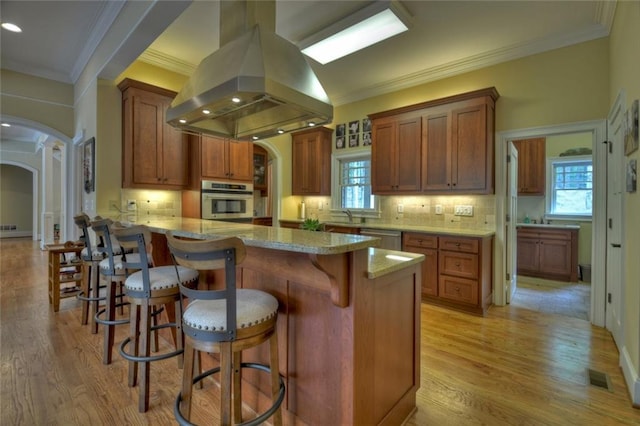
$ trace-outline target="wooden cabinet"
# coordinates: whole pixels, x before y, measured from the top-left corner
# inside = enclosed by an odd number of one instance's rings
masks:
[[[403,251],[422,253],[427,257],[422,265],[422,296],[424,301],[484,315],[492,302],[492,267],[493,237],[463,237],[410,232],[404,232],[403,237]]]
[[[267,196],[268,184],[268,155],[266,150],[260,146],[253,144],[253,176],[254,190],[260,190],[263,196]]]
[[[534,138],[515,141],[513,143],[518,152],[518,195],[535,195],[544,196],[546,185],[546,138]]]
[[[578,229],[549,228],[537,227],[517,227],[517,271],[518,275],[537,277],[569,282],[577,282],[578,262],[577,258],[578,244]]]
[[[421,288],[423,297],[438,297],[438,236],[419,233],[409,233],[405,232],[403,235],[403,251],[425,254],[425,260],[422,264],[422,279]]]
[[[60,300],[64,298],[75,296],[79,293],[83,278],[83,264],[81,260],[80,254],[85,245],[68,242],[64,244],[47,245],[46,247],[49,252],[48,260],[48,287],[49,303],[52,305],[54,312],[59,312]]]
[[[302,223],[302,221],[294,221],[280,220],[279,222],[279,226],[283,228],[297,229],[301,229]]]
[[[427,109],[423,114],[422,191],[428,193],[464,192],[469,193],[493,193],[494,189],[493,144],[493,105],[491,97],[486,96]]]
[[[201,179],[217,179],[250,182],[253,182],[253,146],[252,142],[230,140],[202,134],[201,139],[200,157],[201,161]]]
[[[292,195],[331,195],[331,136],[334,130],[322,127],[317,128],[313,128],[292,134]]]
[[[494,194],[494,138],[495,102],[499,95],[494,87],[475,91],[370,115],[372,122],[372,187],[375,194],[449,194],[458,192],[468,194]],[[401,123],[406,127],[401,130]]]
[[[122,92],[123,112],[122,126],[123,136],[122,188],[175,189],[182,189],[189,184],[188,168],[189,152],[189,136],[167,124],[165,114],[176,93],[171,91],[125,78],[118,86]]]
[[[252,220],[252,224],[255,225],[268,226],[272,226],[272,217],[254,217]]]
[[[420,185],[421,117],[413,115],[403,115],[396,117],[388,117],[377,120],[372,124],[372,136],[376,143],[372,144],[372,161],[371,180],[373,192],[377,194],[385,194],[419,192]]]

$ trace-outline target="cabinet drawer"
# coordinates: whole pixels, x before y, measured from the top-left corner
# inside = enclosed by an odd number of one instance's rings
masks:
[[[453,237],[439,237],[439,248],[442,250],[446,250],[462,252],[474,253],[478,253],[479,247],[479,241],[476,239],[472,239]]]
[[[460,253],[441,251],[439,258],[439,270],[441,274],[451,275],[465,278],[476,279],[478,278],[478,255],[465,253]]]
[[[439,297],[453,301],[472,305],[476,305],[478,302],[478,281],[462,278],[452,277],[441,275],[439,281]]]
[[[419,233],[403,233],[403,246],[411,247],[430,248],[434,248],[434,249],[438,247],[438,237],[434,235],[425,234]]]
[[[571,240],[571,231],[556,229],[538,229],[530,227],[518,227],[517,230],[518,237],[523,237],[544,239],[563,240]]]

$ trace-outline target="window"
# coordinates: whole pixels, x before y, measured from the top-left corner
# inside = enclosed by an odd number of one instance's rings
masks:
[[[547,200],[547,215],[566,218],[590,218],[592,214],[593,184],[593,166],[591,157],[562,157],[549,159],[548,168],[548,176],[549,188]]]
[[[331,169],[335,171],[333,179],[332,204],[333,209],[340,210],[346,209],[353,210],[361,216],[371,212],[376,212],[377,208],[376,197],[372,195],[371,182],[371,161],[369,153],[335,155],[334,158],[334,167]]]

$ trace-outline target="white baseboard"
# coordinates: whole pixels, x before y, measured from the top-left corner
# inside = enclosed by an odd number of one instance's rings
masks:
[[[620,353],[620,363],[627,386],[632,402],[635,407],[640,407],[640,379],[627,350],[624,345]]]
[[[30,231],[0,231],[0,238],[25,237],[31,237],[33,233],[33,232],[29,230]]]

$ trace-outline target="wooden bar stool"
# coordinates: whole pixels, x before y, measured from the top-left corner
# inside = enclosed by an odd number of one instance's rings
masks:
[[[182,266],[204,271],[223,269],[225,273],[224,288],[217,290],[199,290],[180,284],[180,292],[190,301],[183,314],[183,329],[185,344],[182,391],[176,398],[174,413],[179,424],[190,425],[192,385],[213,373],[220,372],[221,395],[220,404],[220,425],[229,425],[242,422],[241,398],[242,368],[257,368],[270,374],[272,405],[268,410],[242,425],[259,425],[272,416],[275,425],[282,425],[281,405],[285,394],[285,385],[279,373],[278,362],[277,324],[278,302],[274,296],[263,291],[251,289],[236,289],[236,266],[246,257],[246,250],[241,240],[235,237],[199,241],[179,239],[168,231],[167,242],[177,268]],[[256,363],[243,363],[241,357],[242,351],[258,345],[268,340],[270,345],[270,366]],[[220,354],[220,366],[203,373],[193,379],[195,351]]]
[[[185,267],[166,266],[148,267],[153,264],[152,255],[151,232],[145,225],[139,225],[126,228],[114,228],[113,233],[123,249],[136,249],[139,256],[136,260],[127,256],[122,261],[123,269],[138,271],[128,275],[125,281],[125,292],[130,305],[130,334],[120,345],[119,352],[129,363],[128,385],[134,387],[138,380],[138,364],[141,367],[138,412],[146,412],[149,407],[149,387],[150,363],[176,356],[178,360],[178,367],[182,369],[183,339],[181,326],[182,322],[182,309],[180,291],[180,285],[197,282],[199,273],[195,270]],[[151,331],[168,327],[175,331],[175,350],[154,355],[150,355]],[[174,303],[175,319],[169,318],[169,322],[152,326],[152,307],[158,305],[168,305]]]

